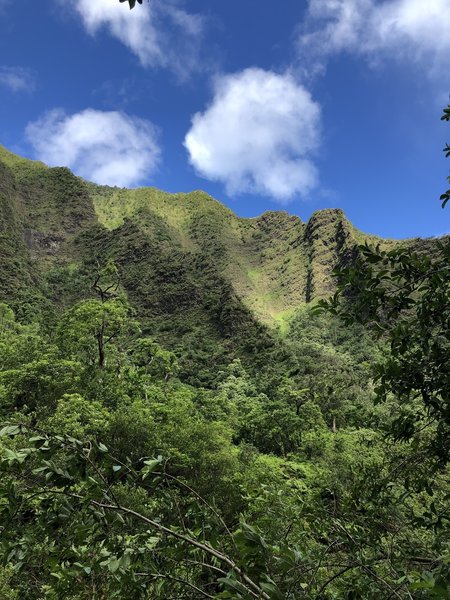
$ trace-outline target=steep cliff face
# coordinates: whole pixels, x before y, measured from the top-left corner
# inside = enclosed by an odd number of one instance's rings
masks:
[[[351,258],[351,251],[355,244],[372,238],[356,230],[339,209],[319,211],[313,215],[308,223],[284,211],[272,211],[250,219],[240,218],[204,192],[194,192],[187,194],[169,194],[150,188],[138,190],[119,190],[92,186],[91,193],[99,221],[108,228],[117,231],[126,218],[144,227],[150,235],[150,222],[157,223],[160,238],[170,240],[174,247],[180,248],[189,253],[201,256],[231,283],[236,293],[258,318],[270,323],[288,316],[301,304],[329,295],[334,289],[331,273],[336,266]]]
[[[357,234],[341,209],[327,209],[313,214],[306,227],[304,237],[304,246],[308,256],[308,269],[305,299],[308,303],[318,297],[323,297],[331,294],[334,288],[332,276],[333,269],[344,262],[357,242]]]
[[[48,168],[41,163],[20,158],[0,147],[0,193],[14,206],[15,218],[21,225],[23,238],[33,259],[45,261],[47,256],[66,255],[69,251],[68,245],[79,232],[97,220],[89,194],[87,185],[79,178],[75,176],[66,168]]]
[[[22,289],[33,285],[31,258],[26,243],[22,217],[22,208],[13,173],[6,165],[0,162],[0,288],[0,295],[6,299],[11,298],[13,294],[17,294]]]
[[[356,230],[339,208],[315,212],[307,224],[284,211],[272,211],[250,219],[241,218],[204,192],[169,194],[153,188],[131,190],[94,185],[74,176],[67,168],[48,168],[41,163],[21,158],[0,147],[0,227],[2,280],[0,291],[2,299],[11,300],[18,289],[40,286],[42,295],[48,295],[48,280],[54,278],[54,272],[70,271],[111,257],[120,267],[122,280],[131,297],[148,314],[177,315],[181,318],[184,310],[198,313],[198,319],[220,320],[220,297],[229,294],[258,320],[271,324],[288,317],[299,306],[330,294],[335,289],[331,273],[335,267],[352,260],[355,244],[375,239]],[[215,302],[210,301],[214,285],[219,289]],[[51,300],[58,301],[58,294],[54,292]],[[386,245],[397,243],[375,240]]]

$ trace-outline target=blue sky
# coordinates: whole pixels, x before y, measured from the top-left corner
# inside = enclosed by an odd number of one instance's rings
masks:
[[[441,150],[450,137],[448,124],[439,120],[450,91],[450,13],[447,0],[232,0],[211,2],[207,0],[151,0],[131,11],[117,0],[0,0],[0,143],[17,153],[55,165],[67,165],[80,176],[102,183],[127,186],[152,185],[171,192],[203,189],[242,216],[255,216],[267,210],[285,209],[307,220],[314,210],[339,206],[359,229],[387,237],[433,236],[450,232],[448,213],[440,208],[439,196],[447,187],[448,167]]]

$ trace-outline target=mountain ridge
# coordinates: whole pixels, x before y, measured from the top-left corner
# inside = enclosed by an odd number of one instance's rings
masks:
[[[335,289],[332,273],[335,268],[351,261],[355,246],[363,242],[377,243],[387,248],[411,243],[415,240],[388,240],[361,232],[352,225],[341,209],[331,208],[315,211],[307,222],[285,211],[269,211],[252,218],[238,217],[233,211],[201,190],[185,193],[169,193],[151,187],[132,189],[103,186],[84,181],[65,167],[48,167],[42,163],[17,156],[0,145],[0,195],[2,206],[2,265],[7,273],[11,271],[10,264],[21,257],[21,265],[15,267],[24,282],[35,282],[40,277],[45,280],[54,269],[73,268],[87,260],[111,258],[122,264],[122,270],[141,253],[146,243],[151,248],[153,269],[174,257],[187,268],[193,289],[202,269],[213,271],[257,319],[271,326],[281,323],[302,305],[330,295]],[[9,274],[1,292],[6,301],[17,284]],[[134,257],[129,252],[120,259],[118,247],[132,242]],[[106,246],[102,249],[94,240],[93,230],[103,239]],[[155,274],[145,268],[148,278]],[[102,256],[107,245],[109,256]]]

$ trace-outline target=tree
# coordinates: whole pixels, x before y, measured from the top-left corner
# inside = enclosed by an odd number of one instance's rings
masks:
[[[116,265],[109,260],[103,268],[98,268],[92,288],[98,294],[98,299],[94,298],[82,300],[66,311],[59,325],[59,334],[62,345],[70,354],[80,355],[91,365],[96,365],[102,369],[106,366],[107,350],[123,336],[139,331],[138,323],[131,318],[131,309],[125,297],[119,294],[119,279]]]
[[[139,338],[130,349],[130,353],[133,359],[134,364],[144,373],[152,376],[156,378],[160,378],[166,381],[178,372],[178,363],[174,353],[164,349],[151,338]]]
[[[396,439],[410,440],[425,430],[429,431],[426,443],[439,464],[447,463],[450,455],[450,304],[450,238],[430,243],[427,255],[404,246],[387,252],[367,244],[358,247],[356,261],[351,266],[335,271],[339,287],[332,300],[319,302],[318,310],[325,309],[339,316],[348,324],[358,322],[370,327],[378,337],[388,342],[390,351],[386,358],[375,366],[376,394],[383,401],[393,395],[399,404],[397,414],[392,423],[391,432]],[[450,122],[450,106],[445,109],[442,119]],[[450,197],[450,190],[441,196],[443,208]],[[446,156],[450,156],[448,143],[444,149]]]
[[[130,318],[130,307],[121,299],[113,299],[102,302],[96,299],[88,299],[80,302],[67,311],[60,322],[59,333],[63,345],[69,353],[80,356],[90,364],[95,365],[102,369],[105,367],[107,359],[107,349],[123,335],[130,333],[136,325]]]

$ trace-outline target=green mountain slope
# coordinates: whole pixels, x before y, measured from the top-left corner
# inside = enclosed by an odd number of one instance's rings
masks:
[[[123,284],[142,315],[185,319],[186,315],[200,324],[210,321],[220,337],[230,335],[222,310],[224,296],[229,297],[245,317],[271,325],[288,317],[300,306],[330,294],[334,288],[331,273],[336,266],[350,260],[355,244],[368,240],[390,245],[396,243],[376,239],[355,229],[341,210],[331,209],[315,212],[307,224],[284,211],[268,212],[256,218],[239,218],[230,210],[203,192],[169,194],[153,188],[131,190],[94,185],[74,176],[67,168],[48,168],[41,163],[21,158],[0,147],[1,250],[2,280],[1,297],[12,302],[19,289],[39,288],[43,297],[58,301],[67,293],[67,280],[64,292],[55,288],[54,280],[77,269],[84,268],[87,288],[78,286],[79,295],[88,293],[89,265],[111,258],[119,265]],[[55,289],[49,289],[49,280]],[[211,295],[217,299],[211,303]]]
[[[307,224],[283,211],[273,211],[251,219],[238,217],[228,209],[203,192],[198,191],[187,194],[168,194],[152,188],[128,190],[91,186],[91,195],[99,221],[110,229],[118,229],[127,218],[141,224],[150,214],[165,229],[168,239],[188,253],[205,253],[215,264],[218,272],[224,275],[247,306],[262,320],[271,322],[305,302],[327,295],[333,288],[331,272],[355,243],[369,238],[355,229],[348,221],[342,211],[331,209],[315,213]]]

